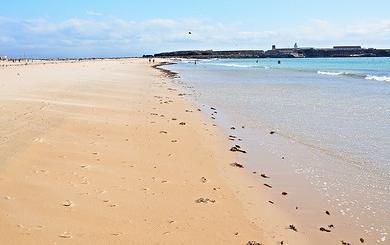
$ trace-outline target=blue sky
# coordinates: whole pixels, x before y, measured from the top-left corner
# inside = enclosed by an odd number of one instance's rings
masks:
[[[69,0],[65,1],[39,0],[13,0],[0,3],[0,55],[19,56],[24,55],[38,57],[113,56],[141,55],[147,53],[187,49],[268,49],[273,43],[280,47],[291,46],[296,42],[302,46],[311,46],[326,47],[334,45],[362,45],[368,47],[390,48],[390,1],[386,0],[321,0],[304,1],[300,0],[224,0],[200,0],[194,1],[180,0],[167,0],[163,1],[151,0],[136,1],[122,0]],[[187,35],[190,30],[193,35]]]

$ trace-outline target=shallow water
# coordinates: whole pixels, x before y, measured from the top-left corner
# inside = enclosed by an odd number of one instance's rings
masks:
[[[323,194],[342,215],[352,218],[357,225],[367,232],[375,232],[375,239],[380,242],[387,234],[390,224],[387,217],[390,217],[390,123],[390,58],[341,58],[339,59],[280,59],[280,66],[277,59],[237,59],[197,61],[197,66],[191,61],[185,61],[169,67],[179,73],[183,82],[192,89],[192,97],[197,103],[215,106],[223,113],[225,129],[234,124],[245,125],[247,142],[252,142],[247,147],[255,151],[259,145],[270,152],[281,154],[286,153],[291,141],[300,152],[289,165],[293,173],[304,176],[314,189]],[[274,129],[281,140],[264,140],[264,133]],[[255,158],[252,153],[252,163]]]

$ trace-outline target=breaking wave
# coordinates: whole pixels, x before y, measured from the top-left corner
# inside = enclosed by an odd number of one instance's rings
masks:
[[[367,80],[372,80],[384,82],[390,82],[390,77],[388,76],[376,76],[368,75],[364,78]]]
[[[321,71],[316,72],[321,75],[337,76],[342,75],[346,75],[346,73],[344,72],[333,72]]]
[[[390,82],[390,76],[372,75],[368,75],[359,73],[343,72],[333,72],[323,71],[319,71],[316,73],[321,75],[336,76],[346,76],[358,78],[363,78],[367,80],[370,80],[384,82]]]

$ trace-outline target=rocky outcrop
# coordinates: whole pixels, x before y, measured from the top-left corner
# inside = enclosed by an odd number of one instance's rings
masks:
[[[263,58],[265,57],[264,52],[263,50],[242,50],[226,51],[200,50],[195,50],[193,51],[179,51],[171,52],[156,54],[153,56],[157,57],[161,57],[188,58],[207,59],[214,58]]]
[[[244,50],[222,51],[205,50],[183,51],[178,51],[155,54],[154,57],[173,58],[203,59],[222,58],[311,58],[346,57],[390,57],[390,49],[375,49],[371,48],[367,49],[361,48],[346,49],[334,48],[321,49],[313,48],[293,48],[289,49],[275,49],[266,51],[260,50]]]

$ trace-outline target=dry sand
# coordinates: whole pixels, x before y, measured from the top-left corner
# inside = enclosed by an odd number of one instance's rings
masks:
[[[230,166],[239,153],[230,152],[230,144],[227,137],[205,115],[183,98],[171,80],[143,59],[85,61],[72,63],[43,64],[0,67],[0,230],[1,244],[246,244],[251,240],[266,244],[310,244],[304,232],[294,232],[287,227],[295,222],[274,205],[270,205],[264,187],[242,169]]]

